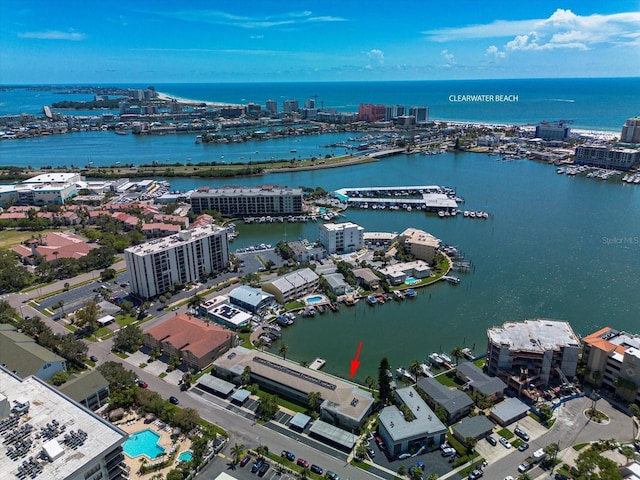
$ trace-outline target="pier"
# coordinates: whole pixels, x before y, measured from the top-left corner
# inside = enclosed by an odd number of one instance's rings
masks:
[[[458,211],[458,204],[463,202],[462,198],[456,197],[455,191],[451,188],[434,185],[424,185],[422,186],[369,187],[360,188],[356,187],[339,189],[334,192],[335,196],[350,207],[381,209],[397,210],[402,209],[409,211],[414,210],[422,210],[428,212],[445,212],[455,215]]]

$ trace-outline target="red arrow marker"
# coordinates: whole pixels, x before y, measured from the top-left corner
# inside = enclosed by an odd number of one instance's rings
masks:
[[[360,363],[359,358],[362,346],[362,342],[360,342],[357,348],[357,350],[355,358],[351,360],[350,365],[350,378],[353,378],[360,365]]]

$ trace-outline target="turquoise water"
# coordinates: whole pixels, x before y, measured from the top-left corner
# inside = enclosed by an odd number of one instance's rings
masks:
[[[165,449],[157,444],[160,438],[158,434],[149,429],[147,429],[130,435],[129,439],[124,443],[123,448],[124,452],[131,457],[136,457],[141,455],[145,455],[151,459],[153,459],[165,452]]]
[[[404,283],[410,285],[411,285],[418,282],[418,280],[416,278],[412,277],[407,277]]]
[[[318,303],[322,301],[323,297],[321,296],[315,296],[311,297],[308,297],[305,299],[308,304]]]
[[[192,452],[188,450],[187,451],[181,452],[178,457],[178,461],[183,462],[187,462],[191,460],[193,456]]]

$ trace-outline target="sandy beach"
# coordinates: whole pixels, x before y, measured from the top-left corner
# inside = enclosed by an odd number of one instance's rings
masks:
[[[174,100],[178,101],[179,103],[191,105],[200,105],[204,104],[209,107],[222,107],[229,106],[234,107],[245,106],[240,104],[234,104],[219,102],[202,101],[202,100],[187,99],[182,97],[179,97],[165,93],[161,92],[157,92],[157,98],[161,100],[169,101]]]

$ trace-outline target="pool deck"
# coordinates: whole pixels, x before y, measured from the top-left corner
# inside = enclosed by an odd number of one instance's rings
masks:
[[[146,429],[149,429],[161,436],[157,443],[164,448],[167,455],[170,451],[173,443],[169,431],[159,428],[159,426],[153,423],[145,423],[144,417],[138,419],[137,414],[131,413],[120,421],[113,423],[121,429],[130,434],[136,433]],[[125,454],[125,464],[130,468],[129,473],[130,478],[150,479],[153,475],[160,473],[165,477],[167,473],[175,467],[175,465],[170,465],[161,470],[156,471],[141,475],[138,472],[143,458],[147,459],[149,464],[154,461],[143,455],[132,458]],[[191,445],[191,441],[181,434],[177,443],[177,450],[178,454],[183,451],[190,450]]]

